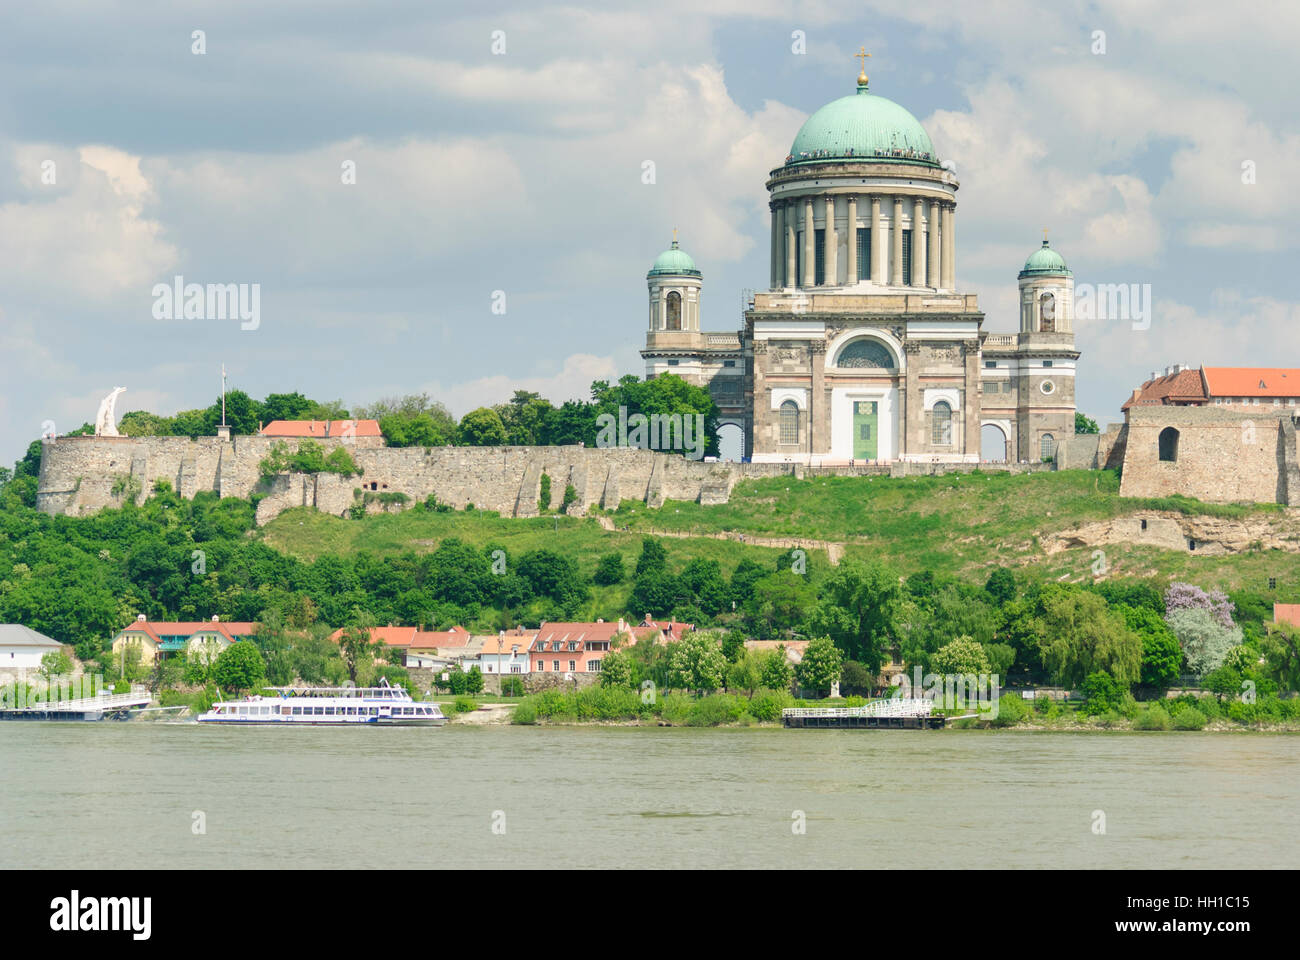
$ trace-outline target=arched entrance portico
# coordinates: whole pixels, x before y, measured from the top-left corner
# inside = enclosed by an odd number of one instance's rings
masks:
[[[981,424],[981,435],[980,460],[988,462],[1006,462],[1009,457],[1007,428],[999,422],[986,421]]]

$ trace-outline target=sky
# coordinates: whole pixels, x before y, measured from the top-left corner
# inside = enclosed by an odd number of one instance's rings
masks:
[[[168,413],[209,405],[220,393],[220,371],[253,396],[292,391],[354,405],[425,390],[459,415],[529,388],[557,402],[587,395],[592,380],[643,373],[647,270],[674,230],[703,273],[702,328],[739,330],[744,292],[768,285],[767,173],[782,162],[803,120],[822,104],[853,92],[863,44],[872,88],[915,114],[960,180],[956,226],[958,287],[978,295],[991,333],[1017,329],[1017,273],[1046,230],[1080,283],[1150,284],[1151,322],[1076,319],[1078,408],[1103,423],[1120,419],[1119,406],[1151,372],[1175,364],[1300,366],[1300,305],[1291,269],[1300,243],[1300,133],[1292,92],[1300,86],[1300,4],[1101,0],[1087,3],[785,2],[750,0],[571,3],[311,2],[49,0],[0,8],[0,463],[10,463],[51,423],[61,433],[93,420],[101,397],[124,385],[118,409]],[[159,311],[154,286],[184,283],[259,285],[258,324]]]

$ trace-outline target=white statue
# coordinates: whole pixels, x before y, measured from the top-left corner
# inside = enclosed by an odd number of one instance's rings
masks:
[[[126,387],[118,387],[101,402],[97,415],[95,429],[95,436],[120,436],[116,426],[115,406],[118,396],[125,391]]]

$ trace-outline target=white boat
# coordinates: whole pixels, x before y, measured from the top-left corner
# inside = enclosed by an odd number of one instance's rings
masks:
[[[242,700],[216,702],[210,710],[197,717],[198,722],[226,724],[293,724],[338,725],[369,724],[388,726],[441,726],[447,722],[436,703],[416,703],[404,688],[390,686],[384,678],[380,686],[367,688],[353,687],[274,687],[275,696],[253,695]]]

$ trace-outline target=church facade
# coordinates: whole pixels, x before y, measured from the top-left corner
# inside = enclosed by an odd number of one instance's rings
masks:
[[[956,280],[956,176],[940,162],[922,125],[900,105],[870,92],[863,73],[853,94],[824,105],[801,127],[785,160],[767,179],[771,216],[769,287],[748,301],[742,331],[701,331],[702,273],[675,239],[648,273],[649,325],[643,356],[647,378],[670,372],[709,389],[718,406],[720,429],[739,432],[745,458],[758,462],[836,463],[906,461],[979,462],[982,436],[995,451],[988,459],[1035,461],[1053,458],[1058,442],[1074,434],[1076,361],[1073,334],[1073,278],[1063,258],[1044,241],[1021,269],[1019,332],[1012,334],[987,333],[976,295],[962,292]]]

